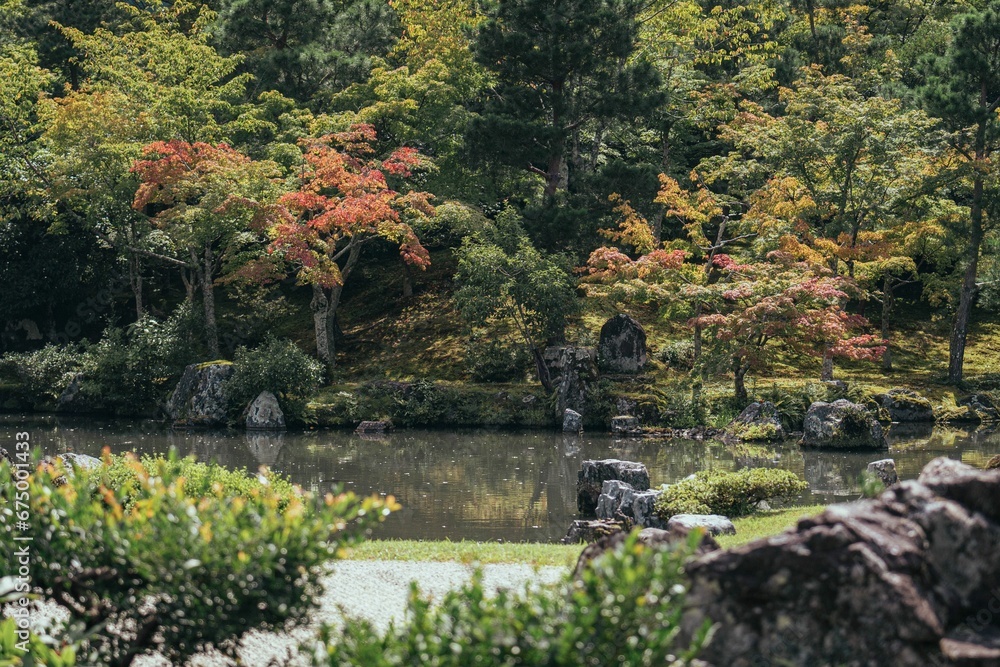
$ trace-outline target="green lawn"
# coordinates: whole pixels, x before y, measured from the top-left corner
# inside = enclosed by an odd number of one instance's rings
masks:
[[[345,557],[350,559],[367,560],[444,561],[485,564],[506,563],[523,563],[535,566],[573,566],[582,549],[582,545],[543,544],[537,543],[504,543],[461,541],[374,540],[365,542],[347,552]],[[765,512],[733,520],[738,532],[735,536],[724,536],[717,540],[725,548],[741,545],[758,538],[773,535],[793,526],[800,518],[820,513],[825,507],[821,505],[812,505]]]

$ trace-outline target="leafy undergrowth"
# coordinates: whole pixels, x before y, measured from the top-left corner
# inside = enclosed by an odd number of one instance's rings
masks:
[[[506,543],[462,541],[374,540],[363,542],[347,551],[346,558],[361,560],[392,560],[438,562],[459,562],[467,564],[527,564],[538,567],[547,566],[573,566],[582,549],[582,545],[572,545],[533,543]]]
[[[737,531],[735,535],[720,536],[715,538],[724,549],[742,545],[757,539],[778,534],[789,528],[795,526],[799,519],[818,514],[825,509],[825,505],[811,505],[809,506],[798,506],[776,510],[759,512],[750,516],[734,519],[733,523]]]

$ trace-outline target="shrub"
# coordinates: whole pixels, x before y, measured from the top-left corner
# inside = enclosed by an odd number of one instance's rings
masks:
[[[713,470],[697,472],[693,477],[666,487],[655,503],[655,512],[665,520],[677,514],[720,514],[732,517],[750,514],[762,500],[788,501],[807,489],[807,484],[790,471],[780,469],[752,468],[731,472]]]
[[[34,400],[43,401],[56,399],[72,380],[74,374],[80,371],[84,364],[84,355],[73,346],[58,346],[50,344],[34,352],[4,355],[0,362],[6,373],[16,378],[21,384],[24,392]]]
[[[241,347],[236,350],[233,361],[234,375],[223,385],[231,415],[236,416],[263,391],[267,390],[275,394],[288,421],[297,422],[303,419],[306,403],[319,387],[322,380],[322,365],[304,352],[292,341],[271,339],[258,348]]]
[[[694,350],[694,343],[690,338],[669,342],[658,354],[658,360],[665,364],[672,369],[683,370],[688,371],[693,369],[695,361]]]
[[[183,305],[163,323],[148,315],[125,329],[110,327],[100,341],[88,350],[82,393],[93,402],[121,414],[136,414],[151,410],[161,402],[186,364],[192,360],[187,337],[184,333],[190,313],[190,305]]]
[[[137,656],[158,650],[176,665],[209,644],[230,652],[241,635],[252,628],[286,628],[306,620],[323,591],[319,578],[323,565],[336,557],[343,546],[354,543],[396,506],[392,499],[359,498],[350,493],[316,499],[306,493],[289,499],[266,483],[238,497],[226,496],[223,483],[213,483],[205,496],[193,494],[180,470],[192,470],[167,459],[143,466],[133,458],[134,478],[125,480],[123,488],[108,488],[111,472],[76,470],[62,486],[54,482],[61,473],[43,465],[27,478],[26,517],[15,516],[10,504],[0,511],[0,562],[11,563],[18,544],[11,537],[16,521],[27,521],[33,538],[29,566],[33,590],[66,609],[72,622],[100,630],[80,656],[86,664],[130,665]],[[11,467],[0,462],[0,489],[14,488]],[[193,482],[195,487],[204,487],[208,479]]]
[[[467,349],[466,356],[472,378],[475,382],[497,383],[519,381],[523,380],[531,365],[531,357],[524,347],[519,345],[511,345],[499,340],[490,341],[484,344],[480,341],[474,340]]]
[[[480,571],[462,589],[448,593],[437,606],[420,597],[415,584],[411,590],[406,622],[380,636],[366,620],[348,620],[340,630],[325,626],[321,632],[319,647],[302,647],[313,659],[313,664],[334,667],[420,665],[439,667],[461,667],[483,665],[566,667],[617,665],[669,665],[677,667],[691,663],[707,636],[709,628],[703,628],[689,648],[679,647],[678,635],[685,594],[684,561],[691,547],[663,550],[644,548],[632,534],[620,548],[597,559],[583,571],[578,581],[568,578],[558,585],[533,588],[519,595],[502,589],[493,597],[487,597]]]

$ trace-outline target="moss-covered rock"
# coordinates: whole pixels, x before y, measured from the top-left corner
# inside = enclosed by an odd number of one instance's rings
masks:
[[[853,403],[845,399],[839,399],[831,403],[815,402],[808,408],[804,424],[801,446],[846,449],[887,449],[888,445],[881,425],[863,405]]]
[[[930,401],[916,392],[895,387],[881,397],[881,403],[892,422],[933,422],[935,418],[933,407]]]
[[[766,442],[780,440],[786,436],[778,410],[772,402],[754,402],[747,406],[726,428],[726,433],[732,437],[748,442],[757,441]]]

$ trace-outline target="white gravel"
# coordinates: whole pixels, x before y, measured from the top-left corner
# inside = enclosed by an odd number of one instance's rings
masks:
[[[271,665],[302,664],[295,657],[299,643],[313,637],[318,626],[323,623],[338,624],[342,618],[341,608],[348,615],[367,619],[383,631],[391,621],[403,619],[411,581],[417,581],[422,595],[438,600],[448,591],[457,588],[470,579],[474,570],[473,566],[448,562],[370,561],[339,561],[331,566],[331,572],[324,580],[326,592],[308,626],[289,633],[269,633],[252,631],[245,636],[237,652],[242,666],[265,667]],[[560,567],[535,568],[522,564],[494,564],[482,566],[486,588],[493,591],[502,588],[520,591],[529,583],[548,583],[558,581],[569,569]],[[191,664],[199,667],[229,667],[235,663],[219,653],[213,652],[194,657]],[[136,662],[141,667],[169,666],[169,662],[162,658],[150,657]]]

